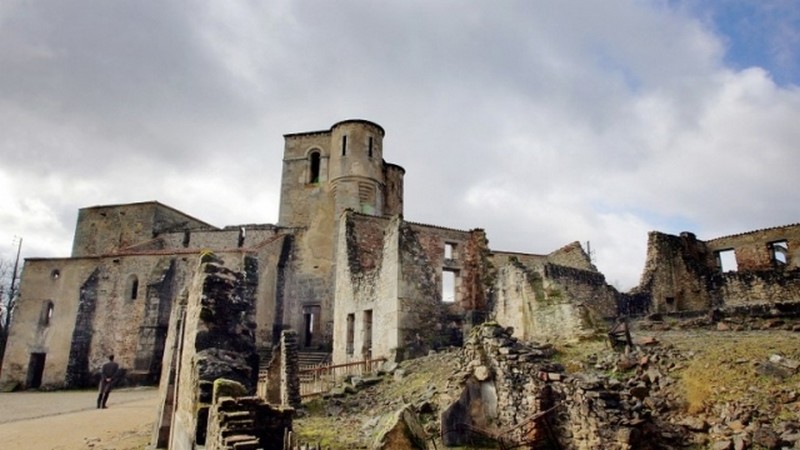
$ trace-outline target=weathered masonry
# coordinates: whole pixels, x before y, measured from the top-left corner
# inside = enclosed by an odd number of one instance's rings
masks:
[[[252,308],[247,314],[256,354],[266,355],[286,329],[296,332],[298,350],[330,352],[335,363],[371,357],[406,358],[443,346],[461,343],[464,330],[490,316],[513,327],[517,338],[575,336],[592,331],[600,319],[615,315],[617,295],[577,242],[543,255],[491,250],[483,229],[457,230],[406,221],[403,216],[403,184],[405,169],[385,161],[384,128],[365,120],[344,120],[325,130],[285,135],[278,224],[233,225],[220,228],[155,201],[83,208],[79,212],[71,257],[59,258],[31,258],[26,261],[0,381],[27,387],[79,387],[94,383],[93,376],[108,354],[114,354],[132,382],[159,382],[164,368],[174,364],[170,357],[171,316],[193,295],[192,280],[198,279],[202,259],[213,255],[227,270],[245,274]]]
[[[759,308],[779,312],[793,308],[800,300],[800,223],[754,231],[702,241],[697,239],[694,234],[685,232],[677,236],[654,232],[649,235],[647,260],[640,284],[633,292],[635,300],[630,306],[633,311],[667,313],[685,311],[701,311],[713,309]]]

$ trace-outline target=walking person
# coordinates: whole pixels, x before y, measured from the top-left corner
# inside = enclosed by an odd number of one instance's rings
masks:
[[[114,355],[109,355],[108,357],[109,361],[102,366],[100,373],[99,391],[97,401],[97,408],[107,408],[106,404],[111,390],[119,372],[119,365],[114,360]]]

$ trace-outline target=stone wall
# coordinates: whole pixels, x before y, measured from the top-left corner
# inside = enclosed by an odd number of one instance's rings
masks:
[[[683,233],[680,237],[657,232],[650,232],[648,236],[648,254],[639,287],[634,290],[634,294],[645,292],[649,293],[650,312],[672,312],[686,310],[701,310],[710,308],[712,304],[711,288],[708,278],[712,271],[709,263],[713,258],[703,244],[690,233]]]
[[[606,285],[603,276],[596,272],[583,271],[567,267],[547,264],[538,271],[526,267],[518,262],[514,261],[499,268],[494,289],[494,300],[492,312],[492,318],[503,325],[513,327],[515,337],[527,340],[531,339],[551,341],[558,339],[571,339],[596,333],[605,323],[602,319],[616,314],[616,297],[613,288]]]
[[[361,359],[365,356],[386,356],[389,350],[398,346],[397,314],[398,264],[396,225],[392,226],[399,218],[390,220],[357,214],[349,213],[341,216],[338,231],[338,247],[335,279],[334,338],[333,361],[339,363]],[[354,231],[359,230],[363,235],[362,239]]]
[[[654,441],[645,431],[649,422],[649,413],[634,397],[609,380],[589,377],[570,377],[563,372],[563,368],[550,359],[554,352],[550,346],[528,342],[524,343],[511,336],[511,332],[495,323],[488,323],[473,330],[459,354],[459,370],[453,377],[459,390],[453,393],[456,400],[441,415],[443,443],[449,446],[469,444],[482,437],[492,442],[500,442],[508,448],[549,444],[568,450],[620,449],[625,450],[654,448]]]
[[[588,271],[597,272],[597,268],[592,264],[589,256],[583,249],[583,248],[579,242],[575,241],[547,255],[547,261],[552,264]]]
[[[214,381],[221,378],[237,382],[250,394],[254,393],[257,383],[258,357],[255,346],[254,295],[257,288],[257,260],[245,256],[242,272],[235,272],[221,265],[221,260],[206,255],[189,291],[185,313],[182,337],[177,337],[182,344],[173,364],[178,368],[176,383],[180,387],[174,400],[174,410],[170,425],[169,449],[188,450],[198,445],[205,445],[208,417]]]
[[[705,242],[709,252],[713,253],[722,250],[733,249],[735,253],[738,271],[758,271],[778,269],[793,269],[800,268],[800,224],[793,224],[747,232],[713,239]],[[786,254],[786,264],[776,265],[770,244],[784,240],[788,248],[788,254]],[[714,267],[718,266],[714,260]]]
[[[158,202],[144,202],[130,204],[90,207],[79,210],[72,252],[73,257],[104,255],[114,253],[119,249],[150,240],[162,233],[177,230],[214,229],[214,227]]]
[[[281,334],[280,343],[273,348],[270,360],[267,364],[265,386],[259,386],[259,390],[265,401],[272,404],[293,407],[299,407],[301,402],[299,374],[299,366],[297,333],[292,330],[284,330]]]
[[[244,450],[277,449],[283,448],[284,438],[284,433],[292,430],[292,420],[295,409],[268,404],[258,397],[246,396],[235,397],[231,396],[219,395],[215,392],[214,398],[209,415],[209,425],[207,435],[206,450]]]
[[[185,285],[187,278],[187,261],[194,257],[175,258],[146,255],[120,255],[115,257],[97,258],[33,259],[27,260],[20,285],[20,295],[11,331],[14,337],[10,341],[2,377],[6,381],[16,381],[28,387],[27,374],[31,354],[43,355],[45,362],[40,385],[47,387],[83,387],[95,384],[95,374],[110,354],[114,354],[117,361],[130,377],[126,382],[148,382],[158,378],[169,313],[174,297]],[[42,320],[43,303],[51,304],[50,316],[46,321]]]
[[[789,225],[718,238],[704,242],[687,232],[677,236],[651,231],[648,241],[648,256],[639,286],[631,292],[634,301],[645,305],[631,304],[631,310],[664,313],[707,310],[711,308],[719,308],[800,302],[800,225]],[[727,268],[724,274],[719,252],[731,250],[735,253],[736,266],[734,270]],[[778,241],[786,248],[777,259],[774,245]]]
[[[366,356],[398,359],[426,353],[430,349],[451,344],[452,336],[460,334],[460,324],[464,311],[475,309],[485,304],[485,275],[489,268],[485,235],[481,229],[468,232],[405,222],[398,216],[388,219],[352,213],[342,216],[339,232],[336,288],[334,361],[338,363],[360,359]],[[447,270],[455,272],[457,276],[455,302],[449,303],[442,302],[442,273]],[[445,256],[445,245],[450,246],[452,254]]]

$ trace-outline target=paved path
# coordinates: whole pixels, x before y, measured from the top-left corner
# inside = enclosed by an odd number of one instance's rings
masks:
[[[0,446],[3,450],[24,449],[48,449],[69,450],[88,449],[121,450],[145,448],[149,439],[149,434],[157,412],[157,388],[134,388],[113,390],[108,401],[108,409],[96,409],[96,391],[72,391],[0,393]]]

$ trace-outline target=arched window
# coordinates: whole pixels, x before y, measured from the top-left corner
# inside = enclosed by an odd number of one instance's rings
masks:
[[[42,306],[40,314],[40,326],[49,326],[51,320],[53,315],[54,310],[54,306],[53,302],[49,300],[44,300]]]
[[[320,173],[320,161],[321,157],[319,151],[313,151],[309,156],[310,160],[309,183],[319,183]]]
[[[137,299],[138,297],[139,283],[137,275],[131,275],[128,277],[127,290],[127,298],[131,300]]]

